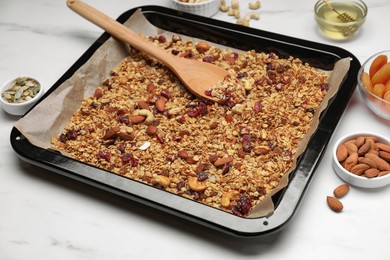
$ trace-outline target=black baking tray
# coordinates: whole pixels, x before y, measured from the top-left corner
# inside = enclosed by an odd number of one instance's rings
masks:
[[[318,68],[328,70],[333,69],[334,63],[340,59],[349,57],[351,62],[349,70],[338,92],[330,101],[327,108],[321,113],[319,127],[312,137],[305,151],[300,157],[296,168],[291,175],[288,186],[273,197],[276,208],[274,212],[268,216],[252,219],[235,216],[231,214],[133,180],[108,172],[61,155],[49,149],[43,149],[33,145],[14,127],[11,132],[10,139],[13,148],[19,157],[32,164],[69,177],[107,191],[141,203],[162,210],[191,221],[235,236],[248,237],[260,236],[282,230],[290,221],[294,215],[307,190],[329,141],[348,104],[351,96],[356,86],[357,74],[360,64],[357,58],[349,52],[340,48],[251,28],[190,14],[159,6],[141,6],[140,9],[146,18],[155,26],[172,32],[202,39],[227,46],[243,50],[256,50],[262,52],[273,52],[283,58],[291,55]],[[66,80],[74,74],[110,36],[105,32],[91,46],[64,74],[45,94],[42,100],[49,95]],[[116,20],[123,24],[138,8],[134,8],[124,13]]]

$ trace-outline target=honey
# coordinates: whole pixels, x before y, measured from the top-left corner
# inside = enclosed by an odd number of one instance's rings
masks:
[[[364,23],[367,10],[366,6],[362,2],[354,1],[344,1],[340,2],[336,1],[328,1],[331,5],[332,9],[322,1],[318,1],[315,7],[315,11],[316,15],[315,17],[320,29],[327,37],[338,40],[344,40],[352,37]],[[352,21],[348,21],[348,19],[343,18],[348,17],[352,18]]]

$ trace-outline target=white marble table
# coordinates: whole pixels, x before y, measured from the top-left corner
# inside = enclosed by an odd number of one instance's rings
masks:
[[[10,145],[9,138],[10,130],[17,119],[0,110],[0,259],[10,260],[31,259],[195,259],[390,259],[390,187],[371,190],[353,188],[343,200],[346,209],[340,214],[336,214],[327,207],[325,199],[341,181],[331,167],[331,149],[327,150],[318,168],[315,176],[295,217],[282,232],[269,237],[251,240],[233,238],[133,203],[112,197],[93,188],[30,165],[18,159]],[[21,74],[37,76],[46,88],[50,87],[102,33],[100,29],[78,17],[67,8],[64,0],[15,0],[0,2],[0,81],[4,82],[10,78]],[[275,0],[262,0],[261,21],[252,23],[252,27],[341,47],[353,53],[362,62],[375,52],[390,48],[390,35],[388,31],[390,2],[385,0],[367,0],[369,10],[367,22],[357,38],[346,42],[335,42],[324,38],[318,33],[314,22],[313,11],[314,1],[300,0],[291,1]],[[360,97],[356,91],[329,145],[331,148],[337,138],[354,131],[373,131],[388,136],[390,123],[375,116],[363,105]],[[168,6],[170,1],[88,0],[87,2],[114,17],[135,6],[151,4]],[[219,13],[214,18],[234,22],[225,14]],[[250,1],[239,1],[243,6]]]

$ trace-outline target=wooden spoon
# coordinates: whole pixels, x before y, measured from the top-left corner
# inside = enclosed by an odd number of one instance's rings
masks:
[[[195,95],[199,97],[218,102],[217,99],[206,95],[206,91],[216,86],[217,82],[222,81],[230,73],[218,66],[205,62],[175,56],[167,52],[163,49],[150,42],[127,27],[116,21],[92,7],[78,0],[67,0],[67,6],[78,14],[106,31],[116,38],[153,57],[161,62],[175,73],[184,85]]]

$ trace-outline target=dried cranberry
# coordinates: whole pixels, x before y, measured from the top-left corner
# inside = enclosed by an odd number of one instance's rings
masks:
[[[66,135],[65,134],[61,134],[58,139],[58,141],[65,143],[67,140]]]
[[[158,38],[158,41],[161,43],[165,43],[166,41],[166,37],[162,35],[161,34]]]
[[[256,189],[259,194],[259,196],[263,196],[266,195],[266,189],[263,187],[257,187],[257,189]]]
[[[120,151],[122,153],[126,152],[125,151],[125,145],[122,143],[118,144],[117,147],[118,151]]]
[[[267,77],[271,80],[273,81],[277,79],[276,78],[277,75],[275,71],[268,71],[267,73]]]
[[[66,139],[69,140],[75,140],[77,137],[77,132],[72,130],[68,130],[66,133]]]
[[[111,156],[110,152],[106,150],[107,151],[99,151],[97,155],[98,160],[99,159],[102,159],[108,162],[109,160],[110,162]]]
[[[266,69],[267,71],[271,70],[275,70],[275,65],[273,63],[269,63],[266,65]]]
[[[309,108],[305,110],[307,111],[306,112],[313,114],[315,113],[315,110],[313,108]]]
[[[237,203],[232,209],[233,214],[240,216],[244,216],[247,215],[252,206],[252,201],[248,196],[242,195],[237,201]]]
[[[240,79],[248,76],[247,72],[241,72],[243,73],[238,73],[237,78]]]
[[[201,101],[196,107],[192,108],[191,109],[187,111],[187,115],[191,117],[196,117],[206,115],[208,112],[208,108],[205,102]]]
[[[199,116],[199,112],[197,108],[194,108],[190,109],[188,112],[187,110],[187,115],[191,117],[197,117]]]
[[[242,137],[242,147],[244,151],[245,152],[250,153],[253,148],[252,142],[250,134],[244,134]]]
[[[167,99],[171,99],[173,95],[169,90],[165,89],[164,88],[161,92],[161,96],[165,97]]]
[[[204,62],[212,63],[214,60],[215,59],[211,56],[207,56],[202,59]]]
[[[324,83],[320,85],[321,90],[323,90],[328,91],[329,89],[329,85],[326,83]]]
[[[176,118],[176,121],[181,124],[185,123],[186,119],[185,121],[185,117],[181,116],[183,117]]]
[[[124,163],[128,163],[133,159],[133,155],[129,153],[125,153],[121,158],[122,162]]]
[[[121,158],[122,162],[125,164],[129,163],[131,166],[136,167],[138,165],[138,161],[133,155],[129,153],[125,153]]]
[[[279,57],[273,52],[271,52],[268,54],[269,58],[273,59],[277,59]]]
[[[200,102],[198,106],[198,108],[200,115],[206,115],[208,113],[208,109],[206,104],[204,102]]]
[[[125,115],[121,114],[117,114],[117,120],[121,123],[127,125],[131,124],[130,123],[129,117]]]
[[[233,165],[230,161],[229,163],[225,164],[222,171],[222,175],[224,175],[228,173],[230,169]]]
[[[203,93],[207,96],[212,96],[212,91],[211,90],[207,90]]]
[[[279,73],[283,73],[290,69],[291,67],[288,65],[280,65],[282,66],[278,66],[276,69],[277,72]]]
[[[208,173],[203,171],[202,171],[198,173],[197,176],[197,177],[199,181],[203,181],[207,179],[208,179]]]
[[[283,85],[281,84],[276,84],[274,87],[277,92],[278,90],[278,92],[283,90]]]
[[[174,55],[178,55],[180,52],[177,50],[174,49],[170,52]]]
[[[262,104],[258,102],[257,101],[254,105],[253,109],[255,113],[257,113],[262,112],[263,108]]]
[[[291,161],[292,157],[292,152],[288,150],[287,149],[284,153],[286,157],[288,157]]]
[[[303,76],[299,76],[298,78],[298,82],[302,84],[306,82],[306,78]]]
[[[300,124],[300,122],[298,121],[293,121],[292,124],[294,126],[299,126]]]
[[[176,186],[177,190],[179,190],[179,191],[186,186],[184,181],[179,181]]]

